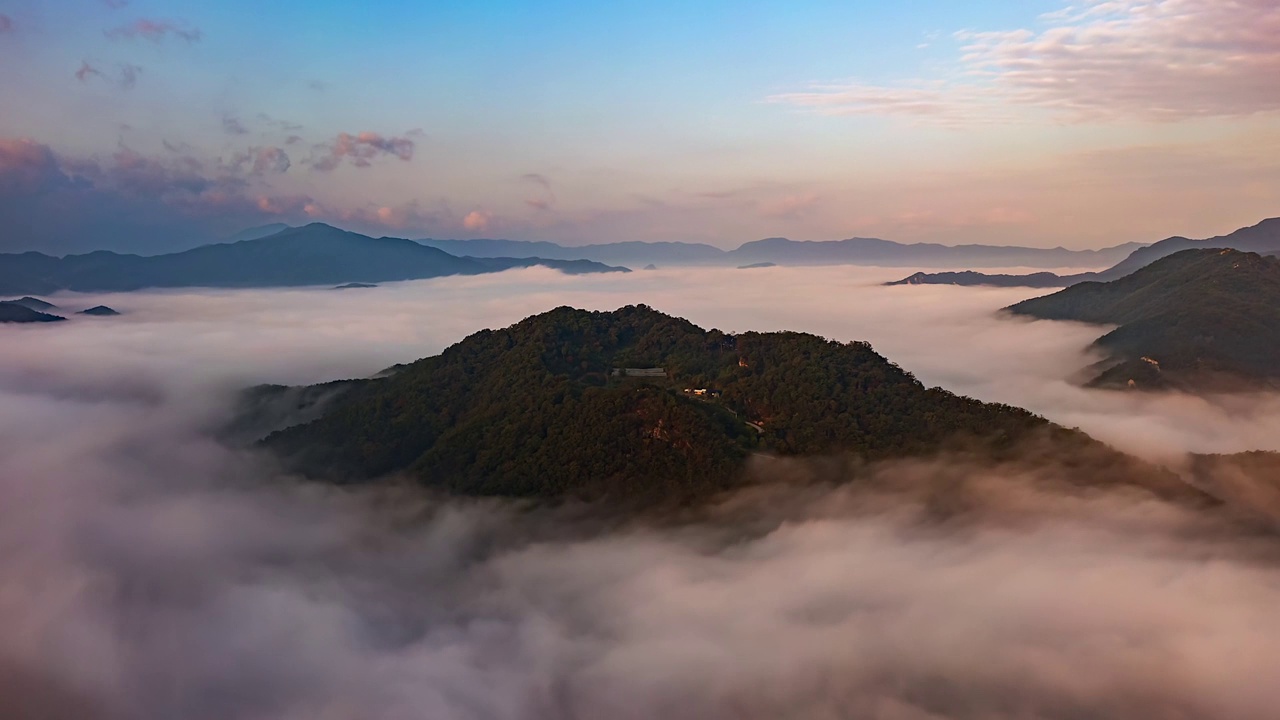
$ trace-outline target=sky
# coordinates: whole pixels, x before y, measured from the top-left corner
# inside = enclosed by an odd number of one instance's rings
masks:
[[[725,248],[772,235],[811,241],[869,235],[902,241],[1096,247],[1175,236],[1210,237],[1280,214],[1280,4],[1275,0],[1013,0],[812,1],[422,2],[131,0],[0,0],[0,251],[77,252],[101,248],[148,253],[191,247],[255,225],[322,221],[376,235],[446,238],[497,237],[578,244],[634,240],[708,242]]]

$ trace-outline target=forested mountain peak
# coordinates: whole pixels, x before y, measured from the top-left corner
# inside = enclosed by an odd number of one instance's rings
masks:
[[[607,313],[560,307],[500,329],[479,331],[436,355],[402,366],[382,377],[332,386],[341,394],[319,418],[272,433],[262,444],[304,474],[347,483],[405,474],[429,486],[466,494],[536,497],[684,498],[703,496],[742,481],[748,455],[809,456],[847,455],[867,459],[925,455],[949,448],[976,448],[997,456],[1032,436],[1043,438],[1050,450],[1074,457],[1085,449],[1119,468],[1129,460],[1074,431],[1059,428],[1023,409],[983,402],[926,386],[862,342],[837,342],[801,332],[733,333],[705,329],[642,305],[633,305]]]

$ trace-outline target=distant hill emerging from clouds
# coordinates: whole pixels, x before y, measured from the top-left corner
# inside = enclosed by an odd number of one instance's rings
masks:
[[[1054,294],[1018,303],[1007,309],[1012,313],[1036,318],[1120,325],[1095,343],[1113,359],[1102,367],[1093,384],[1106,387],[1179,388],[1198,390],[1232,389],[1262,385],[1280,385],[1280,259],[1227,249],[1184,250],[1160,259],[1115,282],[1083,282]]]
[[[886,285],[910,285],[937,284],[971,286],[1030,287],[1067,287],[1086,281],[1109,281],[1119,279],[1159,259],[1187,249],[1227,248],[1264,255],[1280,255],[1280,218],[1272,218],[1223,236],[1199,240],[1194,240],[1179,236],[1168,238],[1148,246],[1140,246],[1117,264],[1103,271],[1064,275],[1041,273],[1021,275],[987,274],[971,271],[927,273],[921,272]]]
[[[0,301],[0,323],[40,323],[64,321],[64,317],[46,313],[32,308],[18,301]]]
[[[130,291],[146,288],[206,287],[268,287],[372,283],[497,272],[511,268],[544,266],[572,273],[627,271],[590,261],[535,258],[463,258],[404,238],[374,238],[317,223],[247,240],[203,246],[182,252],[155,256],[140,256],[101,251],[58,258],[34,252],[0,255],[0,294],[47,294],[63,290],[90,292]]]

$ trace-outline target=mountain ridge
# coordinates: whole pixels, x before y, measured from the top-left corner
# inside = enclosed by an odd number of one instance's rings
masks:
[[[1009,313],[1042,319],[1067,320],[1119,326],[1098,339],[1094,345],[1112,358],[1090,383],[1101,387],[1172,388],[1195,390],[1242,389],[1259,386],[1280,386],[1280,259],[1234,249],[1187,249],[1159,259],[1118,280],[1107,282],[1084,282],[1044,297],[1024,301],[1006,308]]]
[[[402,238],[376,238],[318,223],[292,228],[262,237],[211,244],[175,253],[147,256],[102,251],[55,257],[33,252],[0,255],[0,294],[48,294],[62,290],[89,292],[131,291],[148,288],[209,287],[278,287],[340,284],[354,282],[370,283],[498,272],[511,268],[541,265],[570,272],[621,272],[627,270],[591,262],[533,258],[464,258]]]
[[[785,238],[768,238],[747,242],[728,250],[701,243],[635,241],[568,246],[542,241],[501,240],[497,239],[445,240],[427,238],[419,242],[453,253],[478,257],[491,253],[518,253],[517,248],[526,247],[540,255],[562,258],[580,258],[632,266],[711,265],[731,267],[767,262],[787,266],[815,266],[849,264],[893,266],[932,265],[965,262],[987,266],[1033,267],[1102,266],[1119,261],[1141,247],[1142,243],[1128,243],[1101,249],[1077,250],[972,244],[951,246],[934,243],[903,243],[875,238],[853,238],[823,241],[798,241]]]
[[[1118,263],[1103,271],[1061,275],[1050,273],[1036,273],[1021,275],[989,274],[971,271],[957,271],[930,273],[919,272],[901,280],[885,283],[890,286],[905,285],[940,284],[970,286],[985,285],[1003,287],[1069,287],[1082,282],[1095,281],[1112,281],[1123,277],[1157,260],[1187,249],[1227,248],[1266,255],[1280,255],[1280,217],[1265,219],[1254,225],[1241,228],[1229,234],[1198,240],[1175,236],[1138,248]]]

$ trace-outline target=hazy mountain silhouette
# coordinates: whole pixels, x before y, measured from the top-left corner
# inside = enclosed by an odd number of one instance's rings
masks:
[[[369,283],[495,272],[511,268],[543,265],[573,273],[623,271],[593,262],[530,258],[463,258],[406,239],[370,237],[317,223],[254,239],[208,245],[177,253],[154,256],[140,256],[101,251],[59,258],[33,252],[0,255],[0,294],[45,294],[61,290],[84,291],[127,291],[145,288],[200,287],[253,287],[330,285],[354,282]]]
[[[1104,271],[1064,275],[1049,273],[1037,273],[1026,275],[1009,275],[987,274],[969,271],[959,272],[917,273],[902,280],[886,283],[890,285],[945,284],[954,285],[984,285],[1010,287],[1066,287],[1088,281],[1109,281],[1119,279],[1159,259],[1187,249],[1227,248],[1264,255],[1280,255],[1280,218],[1272,218],[1229,234],[1201,240],[1173,237],[1136,249],[1122,261]]]
[[[649,264],[674,265],[711,265],[727,263],[725,251],[710,245],[693,243],[669,242],[625,242],[572,246],[564,246],[551,242],[489,239],[457,240],[422,239],[422,243],[454,254],[474,257],[533,256],[552,259],[585,259],[613,265],[640,267]]]
[[[977,245],[948,246],[928,243],[904,244],[886,240],[861,238],[833,241],[795,241],[783,238],[772,238],[746,243],[735,249],[726,251],[707,244],[672,242],[629,242],[565,246],[543,241],[491,240],[420,240],[424,244],[455,254],[476,257],[511,255],[532,255],[549,258],[580,258],[635,267],[653,264],[660,266],[711,265],[734,267],[767,263],[796,266],[853,264],[891,266],[947,266],[962,265],[1028,267],[1105,266],[1119,261],[1143,245],[1130,243],[1100,250],[1077,250]]]

